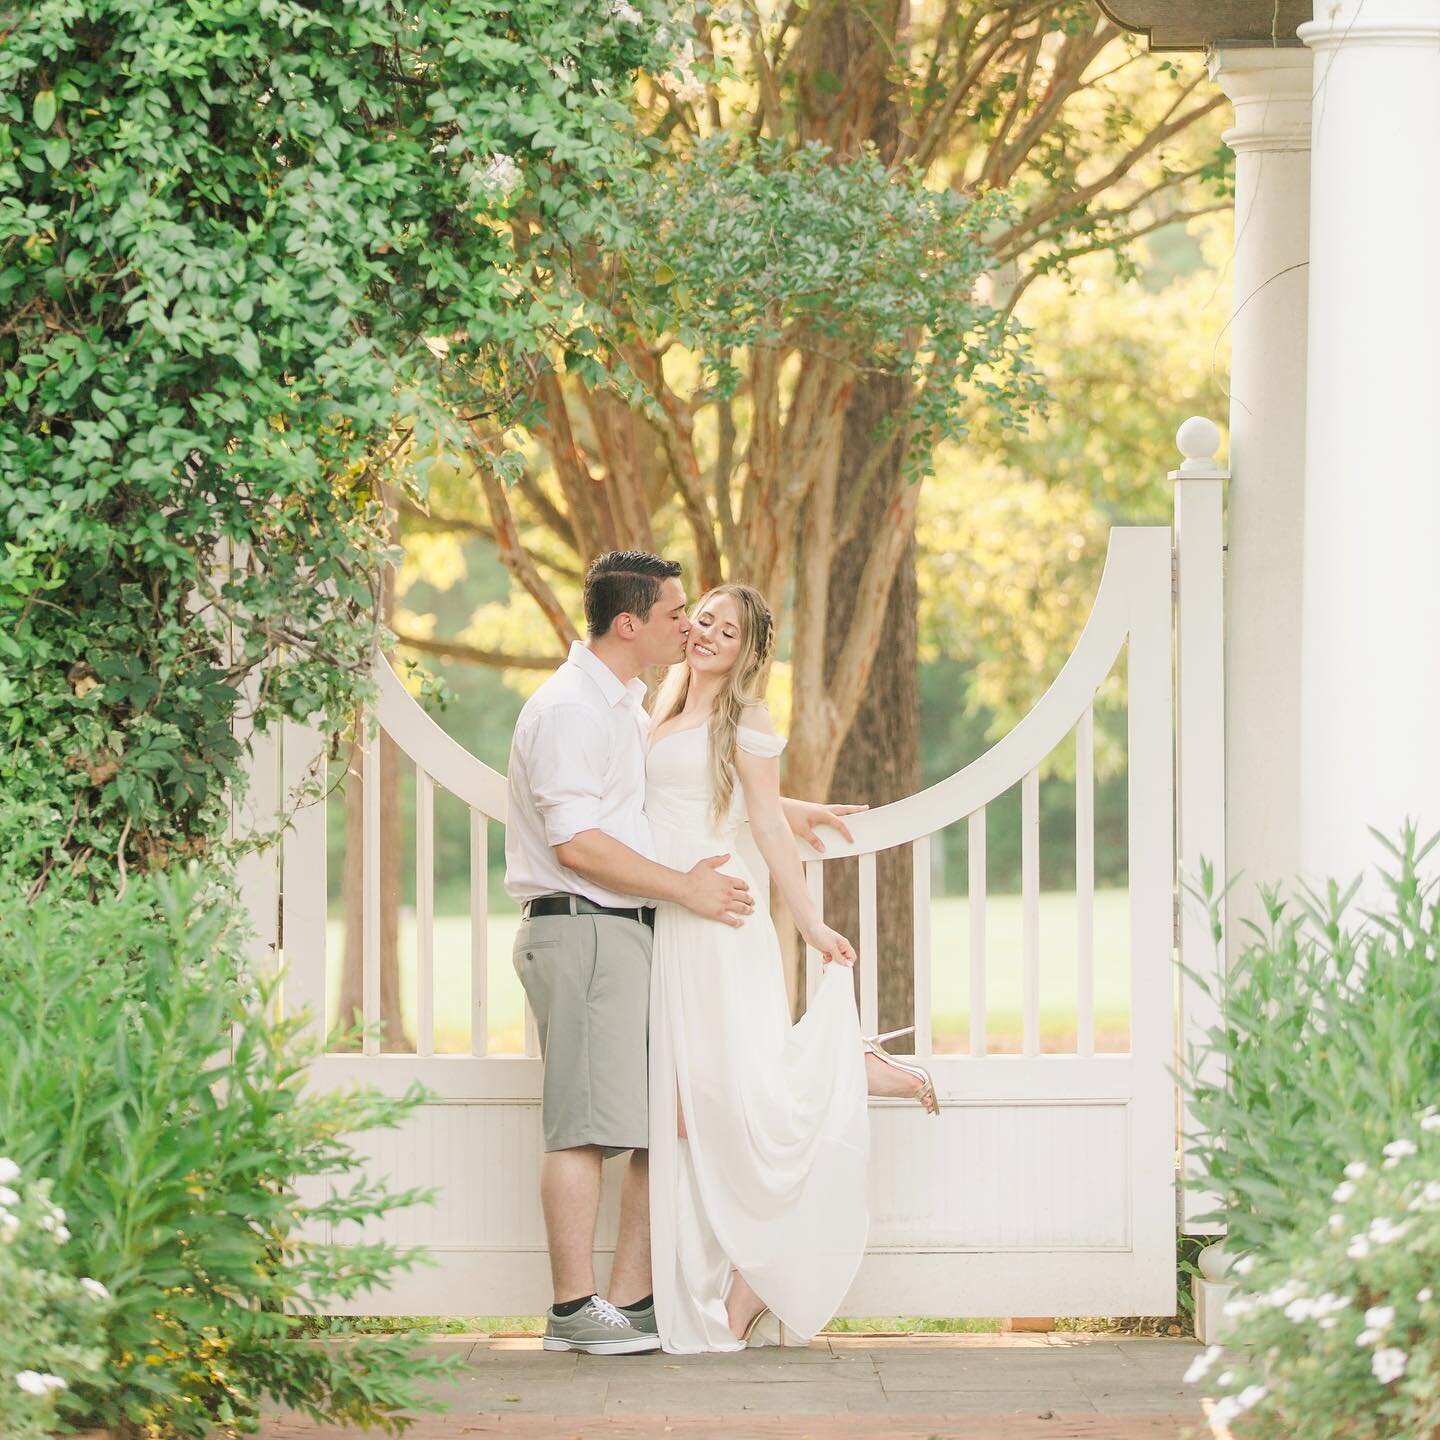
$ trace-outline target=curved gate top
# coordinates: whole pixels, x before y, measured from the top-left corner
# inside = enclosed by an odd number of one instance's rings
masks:
[[[859,1004],[865,1033],[877,1030],[876,854],[906,846],[911,851],[915,1052],[933,1072],[943,1107],[937,1122],[905,1102],[872,1100],[871,1233],[866,1257],[842,1315],[1172,1314],[1175,1303],[1177,1104],[1172,1071],[1184,1039],[1212,1022],[1203,989],[1178,977],[1176,946],[1192,972],[1210,974],[1217,962],[1204,916],[1178,900],[1205,858],[1223,875],[1221,491],[1214,426],[1194,419],[1181,428],[1175,525],[1113,529],[1096,603],[1075,649],[1047,692],[1017,726],[969,766],[923,792],[853,818],[854,844],[831,846],[825,859],[802,855],[811,891],[823,907],[825,863],[846,855],[859,857]],[[372,1035],[361,1053],[325,1053],[313,1063],[312,1084],[371,1083],[395,1092],[421,1081],[434,1095],[400,1131],[368,1138],[371,1165],[410,1184],[437,1187],[438,1203],[391,1216],[376,1233],[429,1250],[435,1261],[354,1306],[370,1314],[534,1314],[544,1309],[550,1277],[538,1197],[541,1071],[532,1023],[521,1054],[489,1053],[489,968],[511,960],[490,950],[489,854],[505,821],[506,781],[446,735],[380,658],[378,724],[395,746],[362,745],[362,1015],[371,1024],[380,1017],[380,768],[384,754],[415,771],[415,1050],[381,1054]],[[281,845],[249,863],[243,876],[263,952],[283,963],[285,1008],[324,1020],[334,966],[328,962],[325,802],[295,810]],[[1129,1049],[1096,1051],[1094,699],[1119,663],[1126,681]],[[1042,977],[1040,767],[1072,735],[1075,744],[1074,1045],[1067,1053],[1041,1052]],[[987,1041],[987,807],[1018,786],[1021,811],[1021,1053],[991,1054]],[[459,800],[469,812],[469,1054],[436,1054],[435,792]],[[931,841],[950,825],[966,828],[969,1029],[963,1053],[934,1053],[931,981],[962,957],[935,948],[931,924]],[[263,800],[290,795],[324,758],[316,732],[288,723],[278,736],[256,737],[246,825],[274,825]],[[597,1254],[604,1274],[615,1227],[618,1167],[609,1166]],[[813,952],[806,966],[809,989],[820,971]]]

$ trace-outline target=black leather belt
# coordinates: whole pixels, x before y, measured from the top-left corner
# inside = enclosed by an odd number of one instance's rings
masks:
[[[558,915],[607,915],[637,921],[653,928],[655,919],[655,907],[621,908],[600,905],[582,896],[567,894],[554,894],[533,898],[522,903],[522,916],[527,919],[537,916]]]

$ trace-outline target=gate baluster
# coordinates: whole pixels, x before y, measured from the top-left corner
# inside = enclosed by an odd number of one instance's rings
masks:
[[[987,902],[986,807],[982,806],[968,817],[968,892],[970,971],[970,1020],[969,1051],[972,1056],[984,1056],[987,1052],[986,984],[987,974],[986,908]]]
[[[1022,841],[1023,953],[1023,1054],[1032,1057],[1040,1054],[1039,1004],[1039,769],[1032,769],[1024,777],[1021,788],[1022,802],[1021,837]]]
[[[1077,1054],[1086,1057],[1093,1056],[1095,1047],[1094,1012],[1094,719],[1092,703],[1083,713],[1076,728],[1076,754],[1075,801],[1077,953]]]

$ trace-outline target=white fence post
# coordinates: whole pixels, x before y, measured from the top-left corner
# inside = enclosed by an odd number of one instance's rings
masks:
[[[1224,846],[1224,724],[1223,495],[1228,473],[1215,463],[1221,433],[1212,421],[1193,416],[1182,424],[1176,436],[1183,463],[1169,475],[1174,482],[1177,656],[1178,942],[1180,960],[1188,973],[1181,976],[1181,1062],[1184,1067],[1220,1017],[1213,991],[1222,979],[1223,949],[1213,941],[1206,903],[1192,891],[1200,884],[1202,862],[1213,868],[1216,892],[1223,891],[1227,876]],[[1213,1231],[1216,1223],[1196,1224],[1198,1217],[1217,1208],[1217,1197],[1187,1188],[1183,1193],[1182,1228],[1188,1233]],[[1188,1103],[1182,1116],[1183,1174],[1192,1178],[1198,1171],[1191,1149],[1199,1134]],[[1197,1281],[1197,1302],[1208,1298],[1198,1293],[1213,1282]]]

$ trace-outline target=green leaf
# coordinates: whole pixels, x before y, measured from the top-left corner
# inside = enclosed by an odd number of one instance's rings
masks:
[[[34,123],[39,130],[47,131],[55,120],[57,110],[56,97],[52,90],[46,89],[37,92],[33,105],[32,114]]]
[[[43,147],[46,158],[54,169],[58,170],[63,169],[70,159],[71,149],[69,140],[64,137],[56,136],[47,141]]]

